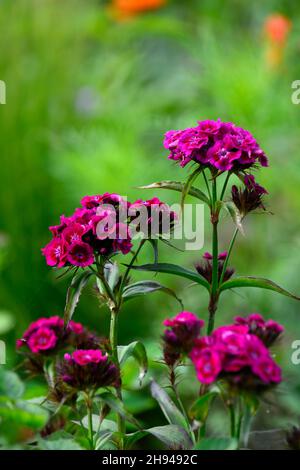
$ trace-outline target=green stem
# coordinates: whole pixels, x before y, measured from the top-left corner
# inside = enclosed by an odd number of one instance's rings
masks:
[[[222,272],[220,278],[220,285],[222,284],[224,277],[228,264],[231,254],[236,238],[239,231],[237,227],[235,230],[229,246],[226,258],[223,265]]]
[[[208,195],[211,203],[212,199],[210,188],[208,182],[207,177],[205,173],[205,171],[204,169],[202,173],[204,178],[204,179],[208,193]]]
[[[229,179],[231,175],[231,174],[232,173],[228,172],[223,186],[220,198],[221,202],[223,200],[227,186]]]
[[[190,436],[193,442],[193,444],[197,444],[196,443],[195,435],[193,431],[187,414],[184,406],[182,402],[176,386],[173,382],[172,387],[172,388],[179,406],[185,419],[187,425],[190,433]]]
[[[91,398],[92,397],[88,396],[86,398],[86,404],[88,420],[88,438],[90,445],[91,450],[95,449],[94,448],[93,430],[92,411],[92,403]]]
[[[122,297],[122,293],[123,289],[126,285],[130,272],[130,271],[140,252],[146,241],[146,239],[142,239],[138,247],[131,260],[129,265],[128,265],[123,277],[123,279],[122,279],[119,291],[120,293],[120,297]]]
[[[117,335],[118,327],[118,311],[115,306],[111,307],[111,311],[110,334],[110,341],[112,353],[112,357],[114,362],[116,366],[120,369],[120,366],[118,358],[118,349],[117,351],[118,339]],[[122,416],[119,414],[117,415],[118,431],[121,435],[120,442],[120,447],[122,451],[124,445],[124,441],[123,437],[126,431],[125,422]],[[117,394],[118,398],[122,401],[121,385],[117,390]]]
[[[251,411],[248,406],[245,405],[244,411],[243,422],[242,430],[241,445],[244,449],[248,447],[248,442],[251,426],[253,416],[252,415]]]
[[[209,308],[208,306],[209,313],[209,317],[208,328],[207,333],[210,334],[214,327],[214,321],[215,313],[217,309],[218,297],[218,221],[217,200],[217,189],[216,178],[214,178],[212,182],[212,198],[211,221],[213,230],[212,237],[212,258],[213,256],[212,265],[212,280],[210,297]]]
[[[234,406],[235,405],[231,404],[227,407],[229,408],[230,420],[230,433],[232,438],[234,438],[236,435],[235,416],[235,411]]]

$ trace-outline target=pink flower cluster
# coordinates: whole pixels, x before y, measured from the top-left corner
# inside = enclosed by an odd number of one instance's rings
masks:
[[[250,333],[255,335],[259,337],[268,348],[274,343],[284,330],[283,326],[273,320],[269,320],[265,321],[261,314],[254,313],[244,317],[239,316],[235,317],[235,325],[246,325],[248,328]]]
[[[268,166],[268,162],[267,157],[254,138],[248,131],[241,128],[232,123],[212,120],[207,120],[203,121],[199,121],[196,127],[189,128],[182,130],[170,130],[165,134],[164,147],[170,151],[169,159],[179,161],[182,168],[192,161],[197,163],[212,170],[222,171],[240,171],[249,168],[258,163],[263,166]]]
[[[182,355],[189,353],[193,347],[194,341],[199,335],[200,331],[204,324],[203,320],[201,320],[194,314],[188,311],[183,311],[171,319],[166,319],[163,323],[167,328],[164,332],[163,338],[164,346],[163,350],[164,354],[164,358],[167,365],[172,366],[180,359]]]
[[[17,340],[17,349],[27,347],[32,354],[51,354],[71,345],[76,345],[84,343],[93,343],[95,337],[79,323],[71,321],[66,329],[64,327],[64,320],[58,316],[54,316],[47,318],[41,318],[34,322],[32,322],[24,333],[22,338]]]
[[[212,282],[213,262],[213,258],[211,254],[206,251],[203,256],[203,260],[199,263],[196,263],[195,267],[198,273],[210,283]],[[227,252],[225,251],[218,254],[218,279],[220,280],[223,271],[224,263],[227,257]],[[224,272],[223,281],[226,281],[230,279],[234,273],[234,269],[228,266]]]
[[[128,203],[119,195],[106,193],[102,195],[86,196],[81,200],[81,207],[76,209],[72,216],[69,217],[61,216],[60,224],[49,228],[52,233],[53,238],[42,250],[48,265],[52,266],[63,267],[67,265],[71,265],[83,267],[89,266],[95,262],[95,254],[108,256],[113,253],[120,251],[124,254],[128,253],[131,249],[132,245],[128,228],[125,223],[118,218],[121,209],[126,211]],[[114,229],[116,234],[116,238],[111,238],[110,233],[104,234],[100,239],[97,235],[97,227],[98,223],[110,217],[110,215],[114,217]],[[115,208],[114,212],[111,208]]]
[[[152,218],[150,209],[168,213],[172,222],[175,218],[175,213],[171,211],[169,207],[157,198],[145,201],[139,200],[132,204],[117,194],[106,193],[102,195],[86,196],[81,200],[81,207],[76,209],[70,217],[61,216],[59,225],[49,227],[54,238],[41,250],[49,266],[63,267],[68,265],[86,267],[93,264],[97,255],[103,256],[107,258],[118,252],[125,254],[129,253],[132,247],[132,239],[129,223],[134,224],[134,217],[140,208],[145,208],[146,216],[146,225],[151,225]]]
[[[146,219],[145,229],[147,235],[154,236],[167,232],[173,228],[174,224],[177,219],[177,214],[171,210],[169,206],[158,198],[154,196],[154,198],[147,200],[142,200],[140,199],[131,204],[129,211],[131,214],[135,215],[135,213],[142,213],[143,209],[146,209],[147,214]],[[133,223],[136,227],[138,231],[143,231],[144,227],[139,224],[137,225],[133,219]]]
[[[94,389],[101,387],[115,386],[119,386],[120,382],[120,377],[118,368],[110,360],[107,355],[103,353],[100,349],[79,349],[70,354],[68,353],[64,355],[64,360],[59,363],[57,368],[58,374],[57,378],[58,382],[58,388],[64,393],[70,393],[70,389],[74,391]]]
[[[209,336],[198,338],[190,355],[195,367],[198,379],[201,383],[210,384],[221,378],[238,387],[259,389],[274,384],[281,382],[281,371],[271,356],[267,347],[256,333],[256,330],[251,329],[251,318],[247,317],[244,323],[239,316],[236,324],[218,328]],[[268,328],[266,321],[262,327]],[[271,326],[273,329],[273,322]]]
[[[256,182],[254,176],[250,174],[244,176],[244,181],[245,186],[243,189],[239,188],[235,185],[232,186],[231,192],[232,196],[232,200],[243,216],[250,212],[259,208],[261,209],[265,209],[262,199],[264,195],[268,194],[267,190]]]

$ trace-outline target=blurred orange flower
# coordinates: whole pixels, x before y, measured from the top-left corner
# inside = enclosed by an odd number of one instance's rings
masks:
[[[284,51],[288,37],[290,31],[292,27],[292,22],[288,18],[281,14],[277,13],[278,14],[272,14],[267,17],[264,24],[264,31],[268,41],[268,44],[266,54],[266,58],[267,62],[270,67],[275,68],[279,66],[283,62]]]
[[[117,13],[119,17],[128,17],[136,15],[143,12],[158,9],[166,4],[167,0],[113,0],[112,4],[113,10]]]
[[[291,22],[288,18],[281,14],[270,14],[267,18],[264,24],[264,29],[267,37],[272,43],[283,46],[286,42],[290,31],[292,26]]]

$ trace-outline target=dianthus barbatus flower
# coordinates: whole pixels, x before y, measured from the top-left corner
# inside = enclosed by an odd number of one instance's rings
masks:
[[[255,335],[259,337],[268,348],[274,343],[284,330],[283,326],[276,322],[272,320],[265,320],[259,313],[254,313],[244,317],[239,316],[235,317],[235,325],[246,325],[248,328],[250,333]]]
[[[165,134],[164,145],[170,152],[169,159],[179,161],[181,166],[183,167],[192,161],[197,163],[204,168],[209,168],[214,171],[231,171],[235,172],[247,169],[255,165],[259,164],[263,166],[268,166],[268,162],[267,157],[254,138],[248,131],[241,128],[230,122],[207,120],[205,121],[199,121],[196,127],[189,128],[182,130],[170,130]]]
[[[262,199],[264,195],[268,194],[267,190],[258,184],[255,180],[254,175],[246,175],[244,178],[244,182],[245,186],[243,189],[236,186],[237,185],[232,186],[231,195],[232,193],[232,200],[238,209],[242,216],[245,216],[246,214],[259,208],[265,210]]]
[[[270,354],[267,347],[260,338],[259,336],[252,332],[247,321],[244,322],[238,321],[237,324],[225,326],[218,328],[209,336],[198,338],[195,340],[194,347],[190,353],[190,357],[194,364],[197,376],[200,382],[206,384],[210,384],[220,379],[225,380],[231,387],[249,390],[262,391],[269,387],[278,383],[281,381],[281,371]]]
[[[206,252],[203,256],[203,261],[195,265],[196,271],[210,283],[212,282],[213,261],[212,263],[213,258],[210,253]],[[224,262],[227,256],[227,252],[223,252],[218,255],[218,278],[220,281],[221,275],[223,270]],[[224,274],[223,281],[226,281],[231,278],[234,273],[234,269],[230,267],[227,267]]]
[[[46,358],[55,355],[60,351],[65,350],[71,347],[97,347],[103,340],[92,333],[80,323],[71,320],[66,329],[62,318],[58,316],[53,316],[48,318],[41,318],[31,323],[27,329],[23,334],[22,338],[17,340],[16,346],[18,350],[24,354],[26,359],[25,364],[25,368],[33,372],[37,373],[42,371],[43,364]]]
[[[76,208],[73,214],[69,217],[61,216],[60,224],[49,228],[53,235],[53,239],[41,250],[46,259],[47,264],[51,266],[62,267],[69,265],[84,267],[91,265],[95,262],[95,256],[99,254],[108,257],[119,251],[125,254],[130,251],[132,246],[130,234],[127,225],[128,219],[127,210],[131,204],[117,194],[105,193],[101,195],[85,196],[81,201],[82,207]],[[119,233],[120,226],[127,226],[122,237]]]
[[[133,216],[129,212],[131,205],[134,213],[140,208],[145,208],[145,225],[149,233],[162,234],[163,230],[162,215],[168,215],[170,220],[169,228],[173,226],[176,216],[174,212],[170,210],[169,206],[156,198],[146,201],[138,200],[133,205],[116,193],[105,193],[101,195],[85,196],[81,201],[82,207],[76,208],[71,217],[61,216],[59,225],[49,227],[53,237],[51,241],[41,250],[49,266],[62,267],[69,266],[86,267],[92,265],[98,256],[102,256],[106,259],[117,253],[127,254],[132,250],[132,237],[129,223],[134,223]],[[157,230],[155,233],[154,221],[156,212],[158,216]]]
[[[182,355],[189,353],[193,347],[194,341],[199,335],[200,331],[204,324],[203,320],[201,320],[194,314],[187,311],[183,311],[171,319],[167,319],[162,323],[168,328],[164,331],[163,340],[163,346],[164,358],[167,365],[172,366],[180,359]]]
[[[129,212],[133,219],[131,226],[134,226],[137,232],[142,232],[149,238],[171,232],[177,219],[177,214],[171,210],[169,206],[158,198],[156,197],[148,200],[142,200],[140,199],[131,204]],[[142,222],[139,222],[141,218]]]
[[[64,359],[57,366],[57,380],[59,389],[64,391],[67,394],[82,390],[87,391],[103,387],[113,386],[118,387],[120,380],[119,370],[111,361],[108,356],[98,349],[92,349],[88,350],[77,350],[70,354],[65,354]]]

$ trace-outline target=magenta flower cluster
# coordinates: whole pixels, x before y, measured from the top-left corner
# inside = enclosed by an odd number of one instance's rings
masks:
[[[208,252],[204,252],[203,259],[200,263],[196,263],[195,267],[198,273],[210,283],[212,282],[213,264],[213,256]],[[218,280],[220,281],[221,276],[223,271],[224,264],[227,257],[227,252],[225,251],[218,254]],[[230,279],[234,273],[234,269],[230,267],[226,267],[223,278],[223,281],[226,281]]]
[[[78,349],[71,354],[67,353],[64,355],[64,359],[58,366],[58,387],[66,392],[72,389],[76,391],[83,390],[96,389],[100,387],[119,386],[120,380],[119,371],[115,364],[112,363],[108,356],[99,349],[81,350]]]
[[[257,164],[264,166],[268,166],[268,161],[266,155],[250,132],[241,128],[230,122],[223,122],[220,120],[207,120],[203,121],[199,121],[196,127],[189,128],[182,130],[170,130],[165,134],[164,145],[170,152],[169,159],[179,161],[182,167],[186,166],[189,162],[195,162],[204,167],[223,172],[226,171],[243,171]]]
[[[111,239],[109,233],[99,239],[96,232],[98,223],[107,218],[110,214],[107,208],[111,206],[117,210],[117,217],[122,208],[126,210],[128,203],[120,195],[114,194],[106,193],[102,195],[86,196],[81,200],[81,207],[76,209],[71,217],[61,216],[60,224],[49,228],[53,235],[53,239],[42,250],[48,265],[53,266],[62,267],[69,265],[84,267],[88,266],[94,263],[96,254],[108,256],[119,251],[126,255],[131,249],[132,245],[129,232],[128,227],[116,217],[115,220],[115,230],[118,237]]]
[[[157,198],[144,201],[138,200],[132,204],[117,194],[106,193],[101,195],[85,196],[81,201],[81,207],[76,209],[70,217],[61,216],[59,225],[49,227],[54,238],[42,250],[48,265],[57,267],[72,266],[86,267],[93,264],[97,256],[103,256],[107,258],[116,253],[128,254],[132,247],[132,240],[129,223],[134,223],[134,219],[140,208],[145,208],[147,217],[146,225],[151,225],[152,218],[150,208],[152,211],[168,212],[172,223],[176,217],[169,207]],[[100,234],[98,228],[102,221],[103,226]]]
[[[182,355],[188,354],[192,349],[194,345],[194,340],[199,336],[201,328],[204,326],[204,321],[199,319],[196,315],[188,311],[183,311],[171,319],[167,319],[162,323],[168,328],[164,331],[163,338],[163,347],[164,359],[167,365],[172,366],[181,359]]]
[[[31,353],[36,354],[48,354],[68,346],[76,344],[85,340],[91,335],[83,326],[81,323],[70,321],[68,326],[65,330],[63,319],[58,316],[53,316],[48,318],[41,318],[34,322],[32,322],[24,333],[22,338],[17,340],[17,348],[19,349],[24,347],[28,348]]]
[[[219,379],[224,379],[233,385],[243,388],[252,388],[257,390],[264,387],[281,382],[281,370],[275,362],[270,353],[266,345],[262,340],[257,328],[251,328],[252,320],[247,317],[244,322],[239,316],[236,323],[237,324],[219,327],[209,336],[198,338],[190,355],[200,382],[206,384],[210,384]],[[282,327],[274,322],[265,322],[260,315],[263,330],[267,335],[269,329],[272,330],[282,331]]]

